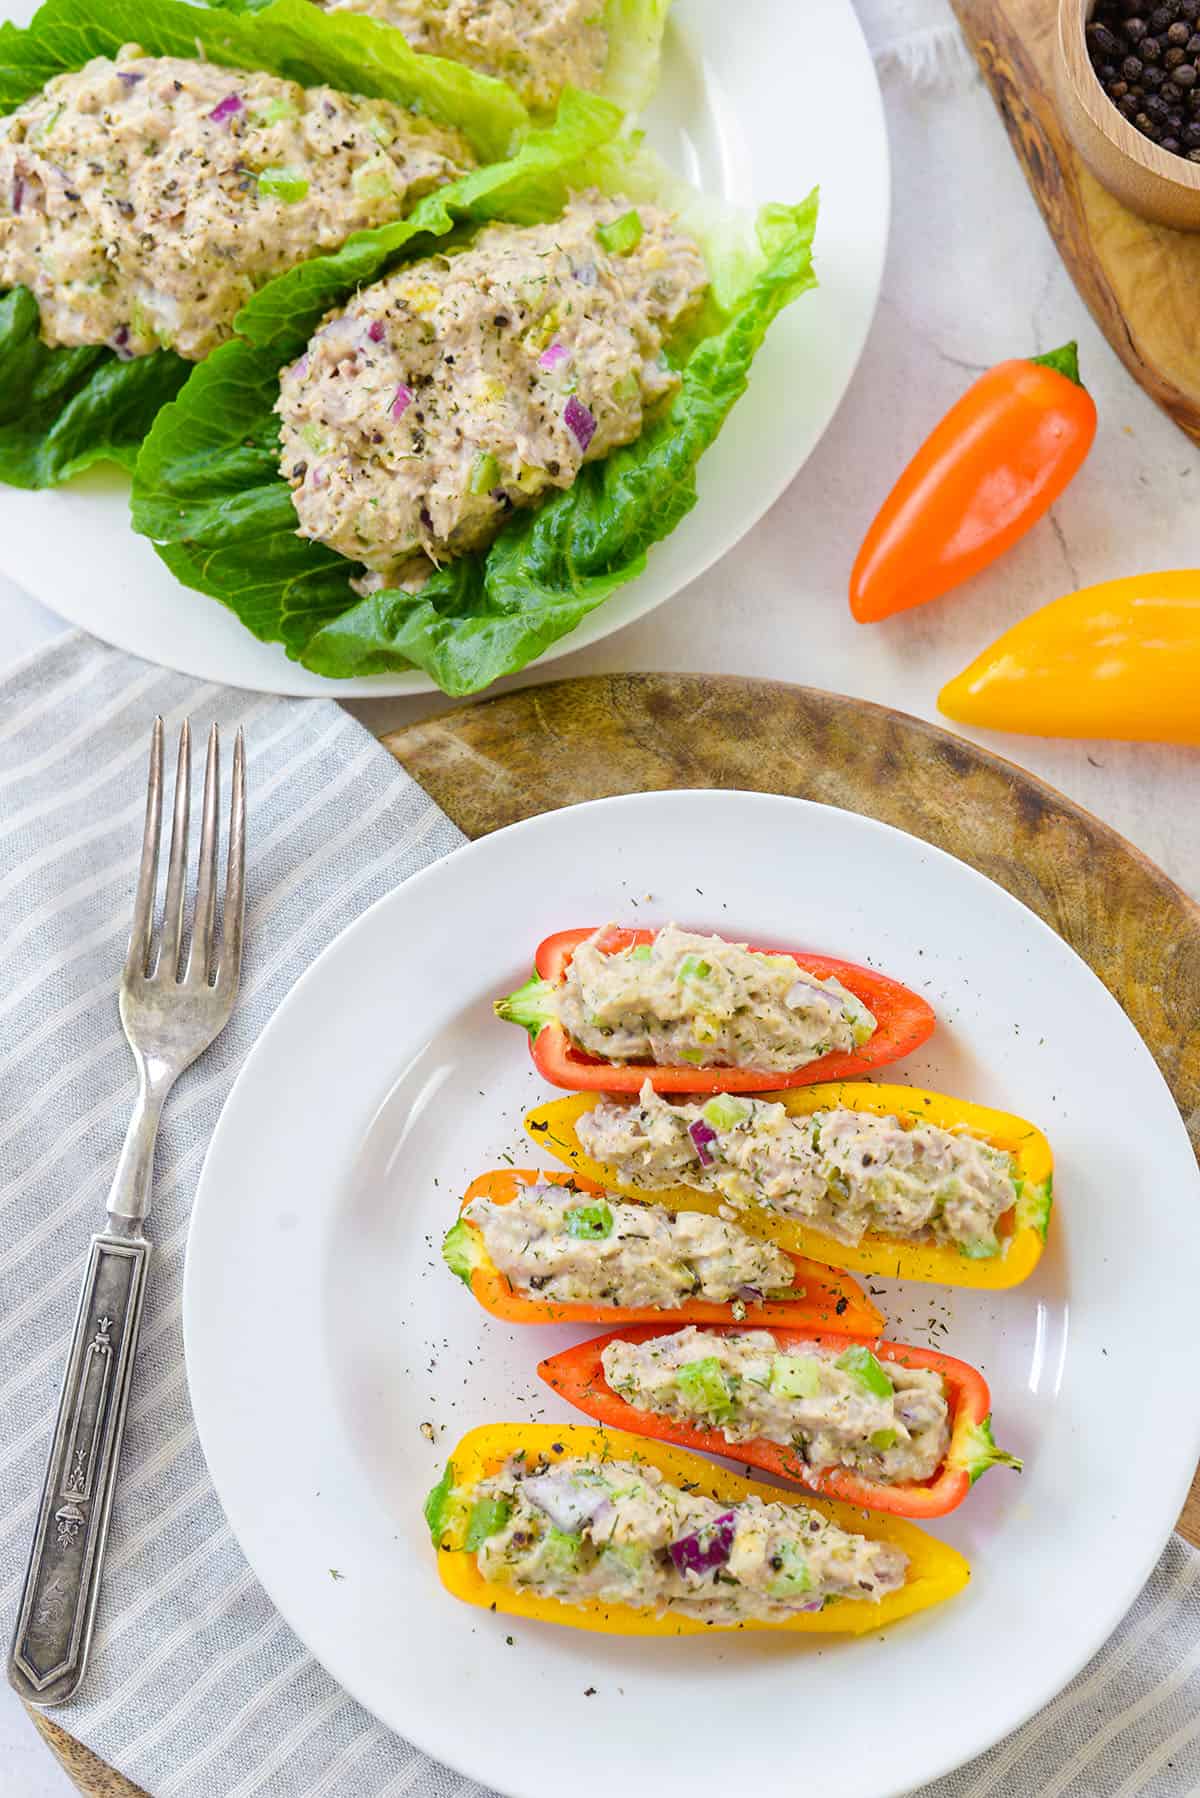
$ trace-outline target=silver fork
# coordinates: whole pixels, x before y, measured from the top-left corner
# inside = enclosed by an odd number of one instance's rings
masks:
[[[231,1015],[238,987],[244,914],[245,779],[243,735],[238,731],[235,747],[221,939],[216,940],[219,744],[215,723],[208,740],[196,892],[189,952],[183,956],[190,793],[190,732],[186,721],[181,730],[170,850],[159,944],[155,952],[155,909],[163,801],[163,724],[158,717],[153,730],[144,834],[129,947],[120,982],[119,1013],[138,1070],[139,1092],[107,1202],[109,1225],[91,1244],[8,1667],[9,1680],[24,1699],[43,1706],[63,1703],[76,1693],[85,1670],[94,1621],[151,1249],[144,1227],[150,1207],[154,1148],[162,1106],[176,1079],[215,1039]]]

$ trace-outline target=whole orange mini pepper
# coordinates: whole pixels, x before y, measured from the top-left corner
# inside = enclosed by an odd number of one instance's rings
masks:
[[[1186,569],[1135,576],[1095,585],[1057,599],[1012,627],[941,691],[938,706],[951,719],[987,728],[1051,737],[1091,737],[1200,745],[1200,569]]]
[[[1004,361],[983,374],[951,408],[906,467],[868,530],[850,577],[850,607],[858,622],[873,622],[940,596],[989,565],[1029,530],[1063,492],[1087,456],[1096,432],[1097,408],[1080,381],[1074,342],[1044,356]]]

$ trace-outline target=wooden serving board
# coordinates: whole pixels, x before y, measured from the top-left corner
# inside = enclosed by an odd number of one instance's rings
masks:
[[[1043,918],[1087,961],[1130,1016],[1151,1049],[1200,1148],[1200,911],[1161,871],[1107,826],[1019,768],[930,724],[866,702],[778,683],[703,676],[622,675],[559,681],[459,709],[391,733],[382,742],[471,839],[538,813],[609,795],[674,788],[721,787],[794,795],[871,816],[929,841],[985,873]],[[36,1725],[87,1798],[146,1798],[45,1716],[35,1715]],[[1200,1548],[1200,1477],[1178,1524],[1187,1539]]]
[[[1052,46],[1057,27],[1055,0],[950,0],[991,91],[1028,182],[1074,282],[1107,339],[1136,380],[1194,441],[1200,443],[1200,333],[1195,296],[1200,289],[1200,233],[1182,233],[1138,218],[1101,187],[1081,161],[1065,135],[1054,101]]]

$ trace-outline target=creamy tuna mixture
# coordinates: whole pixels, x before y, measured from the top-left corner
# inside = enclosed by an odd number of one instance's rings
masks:
[[[916,1241],[950,1244],[974,1259],[999,1254],[998,1220],[1018,1199],[1018,1185],[1012,1156],[967,1133],[950,1131],[931,1124],[839,1108],[791,1117],[781,1103],[724,1094],[704,1103],[669,1104],[645,1082],[636,1103],[605,1097],[577,1120],[578,1138],[589,1155],[609,1168],[618,1182],[654,1192],[679,1184],[720,1195],[736,1208],[758,1208],[808,1224],[846,1244],[857,1244],[867,1230]]]
[[[610,953],[603,951],[608,928],[597,931],[575,950],[556,1000],[559,1018],[568,1035],[583,1049],[610,1062],[649,1061],[659,1065],[731,1066],[789,1073],[834,1050],[849,1051],[870,1038],[876,1019],[834,978],[822,980],[802,970],[791,956],[757,952],[718,937],[688,932],[672,924],[657,932],[653,942]]]
[[[699,301],[708,278],[699,249],[658,209],[590,194],[575,199],[557,221],[532,226],[488,225],[466,250],[413,262],[363,291],[319,328],[303,356],[280,376],[281,472],[290,485],[302,536],[319,540],[371,570],[360,589],[418,583],[434,562],[487,545],[511,512],[573,485],[582,465],[639,436],[646,412],[675,391],[679,379],[662,358],[664,341]]]
[[[473,165],[465,139],[386,101],[354,98],[325,87],[306,88],[274,76],[177,59],[147,57],[130,44],[113,60],[101,57],[49,81],[43,90],[0,121],[0,287],[26,285],[39,301],[43,337],[49,345],[107,344],[128,358],[166,347],[197,360],[230,335],[233,316],[259,285],[296,262],[339,245],[353,232],[401,216],[420,196]]]
[[[502,1471],[479,1484],[472,1495],[479,1570],[485,1579],[576,1604],[592,1600],[662,1613],[674,1612],[717,1624],[755,1619],[782,1620],[835,1599],[874,1602],[904,1586],[908,1560],[899,1548],[842,1530],[812,1507],[747,1498],[733,1506],[675,1487],[649,1465],[574,1456],[549,1465],[514,1456]]]
[[[552,109],[565,85],[591,90],[599,87],[607,59],[607,35],[603,24],[604,0],[328,0],[329,9],[368,13],[400,30],[413,48],[463,62],[514,87],[529,108],[540,111]]]
[[[694,1299],[723,1304],[748,1293],[752,1302],[772,1291],[795,1297],[794,1265],[782,1251],[718,1218],[700,1212],[672,1214],[660,1207],[587,1196],[561,1186],[528,1185],[507,1205],[476,1198],[461,1215],[479,1230],[490,1259],[518,1291],[550,1301],[672,1308]]]
[[[607,1384],[636,1409],[720,1431],[731,1444],[760,1438],[792,1448],[798,1460],[817,1470],[847,1466],[881,1482],[923,1481],[933,1476],[947,1453],[950,1429],[944,1382],[936,1372],[881,1360],[859,1344],[834,1351],[812,1343],[781,1351],[770,1331],[754,1330],[725,1334],[691,1327],[641,1342],[612,1341],[601,1353]]]

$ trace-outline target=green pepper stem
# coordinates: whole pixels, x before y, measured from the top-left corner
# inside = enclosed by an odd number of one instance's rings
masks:
[[[1036,366],[1043,366],[1052,369],[1079,386],[1083,386],[1079,369],[1077,341],[1073,340],[1059,348],[1041,355],[1025,358]]]
[[[1018,1472],[1022,1471],[1023,1463],[1021,1459],[997,1447],[992,1430],[990,1414],[964,1434],[966,1439],[952,1457],[952,1463],[964,1469],[972,1486],[991,1466],[1007,1466]]]
[[[494,1013],[502,1020],[515,1023],[526,1029],[534,1041],[543,1027],[556,1020],[555,987],[535,973],[522,987],[506,997],[494,1002]]]

